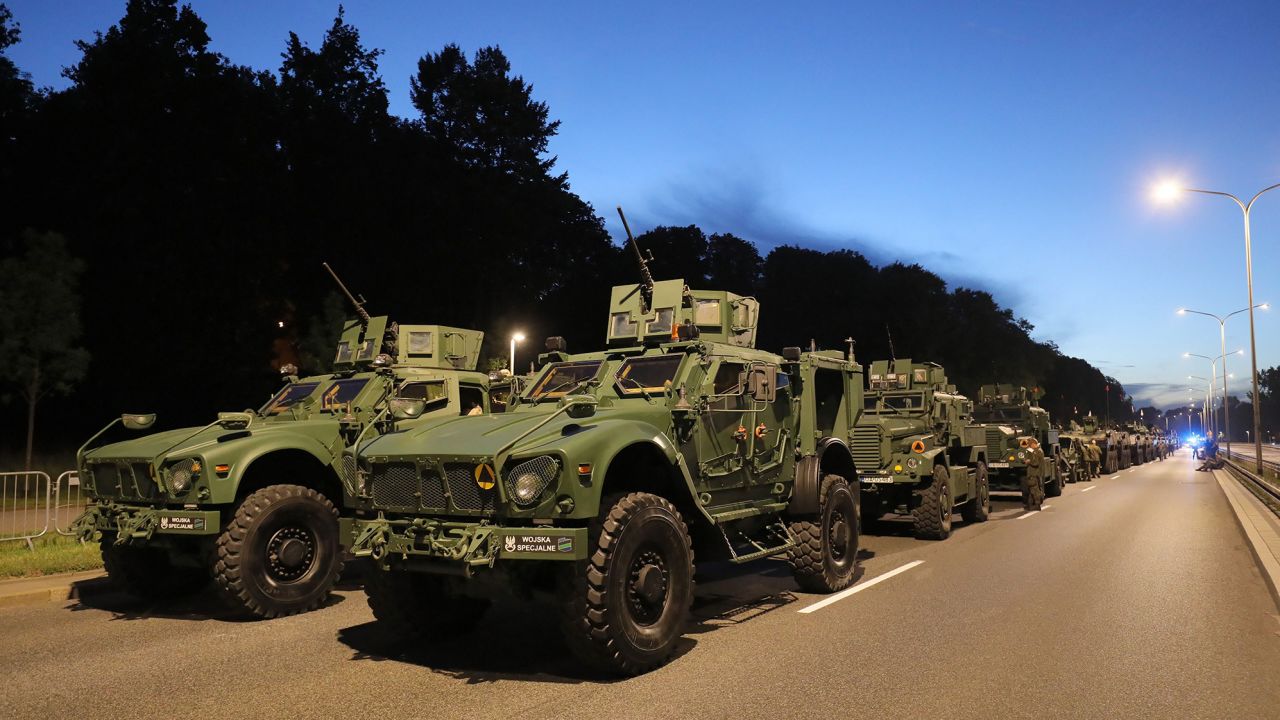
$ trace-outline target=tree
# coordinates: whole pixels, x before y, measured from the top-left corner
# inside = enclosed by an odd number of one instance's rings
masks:
[[[0,3],[0,187],[13,188],[17,186],[16,157],[30,120],[36,109],[40,96],[35,90],[29,75],[21,71],[11,59],[4,54],[7,49],[19,42],[21,34],[19,25],[13,21],[12,13],[5,4]],[[10,201],[22,202],[10,194]],[[3,222],[7,224],[12,218],[5,218]]]
[[[0,356],[6,359],[0,366],[0,378],[15,387],[27,404],[26,423],[25,468],[31,469],[37,404],[50,393],[65,394],[83,377],[89,362],[89,353],[78,345],[81,334],[79,284],[84,264],[67,252],[65,240],[59,235],[28,230],[23,233],[22,253],[0,260],[0,276],[5,280],[0,286]]]

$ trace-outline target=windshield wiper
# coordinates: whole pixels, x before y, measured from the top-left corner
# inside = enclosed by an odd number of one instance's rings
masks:
[[[652,403],[653,399],[643,384],[633,378],[628,377],[616,376],[616,381],[621,382],[625,381],[633,383],[648,402]]]
[[[567,395],[572,393],[585,384],[594,381],[596,377],[593,376],[580,379],[569,379],[559,384],[554,387],[539,394],[535,399],[541,399],[554,393],[567,386],[572,385],[569,389],[564,391],[563,394]]]

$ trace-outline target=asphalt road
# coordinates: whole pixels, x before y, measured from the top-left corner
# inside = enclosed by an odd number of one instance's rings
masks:
[[[1280,463],[1280,446],[1263,443],[1262,448],[1262,458],[1266,461],[1274,463]],[[1252,443],[1236,442],[1232,442],[1231,446],[1232,452],[1251,458],[1255,457],[1255,447]]]
[[[644,677],[618,681],[591,676],[570,662],[554,630],[550,606],[497,605],[478,632],[454,641],[405,651],[377,630],[360,591],[344,588],[322,612],[270,622],[232,622],[201,601],[170,608],[144,607],[117,596],[99,596],[87,602],[0,610],[0,718],[218,717],[223,718],[363,717],[614,718],[1275,718],[1280,717],[1280,618],[1221,490],[1209,474],[1194,473],[1186,453],[1088,484],[1071,485],[1042,512],[1026,516],[1013,502],[1000,500],[991,522],[958,529],[947,542],[929,543],[894,534],[864,537],[863,590],[805,614],[824,597],[797,592],[782,563],[767,560],[744,568],[717,566],[700,578],[694,624],[677,659]],[[919,562],[878,583],[875,578]]]

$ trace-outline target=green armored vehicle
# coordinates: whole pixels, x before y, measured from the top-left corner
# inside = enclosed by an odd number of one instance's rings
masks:
[[[667,661],[685,630],[693,593],[694,556],[741,562],[788,554],[794,577],[805,590],[827,592],[847,587],[853,581],[858,537],[856,473],[845,440],[860,408],[861,369],[839,352],[807,352],[791,347],[780,356],[754,349],[758,306],[755,300],[721,291],[689,290],[681,280],[653,282],[646,271],[644,284],[613,287],[605,351],[570,355],[558,338],[549,339],[541,370],[505,414],[435,421],[359,444],[359,491],[350,501],[356,515],[343,521],[355,552],[373,557],[377,568],[364,586],[375,617],[398,636],[429,639],[476,623],[494,593],[555,592],[566,643],[581,661],[620,674],[640,674]]]
[[[1122,463],[1123,458],[1121,436],[1117,431],[1102,427],[1097,418],[1091,414],[1084,417],[1080,424],[1071,421],[1068,429],[1060,434],[1060,441],[1068,441],[1082,445],[1095,443],[1101,452],[1100,469],[1101,474],[1111,474],[1129,465]]]
[[[1036,405],[1040,395],[1037,389],[1029,392],[1026,388],[1009,384],[982,385],[974,412],[974,419],[986,428],[986,438],[992,487],[1003,489],[1022,489],[1024,476],[1029,474],[1031,483],[1041,489],[1045,497],[1061,496],[1064,482],[1070,477],[1068,463],[1061,453],[1059,431],[1051,426],[1048,411]]]
[[[917,538],[942,540],[949,536],[956,507],[967,522],[984,522],[991,511],[983,429],[971,422],[972,402],[949,385],[942,367],[933,363],[914,363],[908,359],[872,362],[861,416],[853,432],[850,443],[858,473],[862,496],[861,516],[864,522],[873,522],[888,513],[912,518]]]
[[[389,325],[386,316],[365,319],[348,323],[340,340],[333,374],[300,378],[289,376],[284,387],[259,410],[219,414],[216,420],[202,427],[169,430],[99,446],[94,445],[117,421],[136,431],[151,428],[155,415],[125,415],[99,432],[78,452],[77,465],[92,503],[75,524],[82,539],[100,541],[105,567],[114,583],[137,596],[152,597],[196,591],[212,577],[232,607],[259,617],[275,617],[314,609],[324,601],[343,567],[338,521],[343,479],[354,471],[343,467],[343,447],[386,426],[388,397],[417,398],[423,405],[422,417],[489,411],[491,387],[488,376],[474,372],[483,333],[435,325]]]

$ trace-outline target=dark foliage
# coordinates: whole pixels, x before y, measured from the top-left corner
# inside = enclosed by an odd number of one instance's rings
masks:
[[[0,254],[13,255],[24,228],[60,233],[83,264],[83,344],[95,360],[75,397],[47,401],[67,444],[79,440],[120,411],[160,411],[164,425],[202,421],[214,410],[257,405],[275,386],[274,368],[285,362],[324,365],[324,337],[338,316],[331,284],[319,265],[327,259],[376,314],[389,313],[402,322],[433,322],[485,329],[487,355],[502,356],[509,333],[518,328],[532,338],[521,356],[530,358],[543,335],[564,335],[574,351],[600,344],[609,285],[636,279],[632,250],[612,243],[596,210],[573,193],[547,150],[560,125],[498,47],[485,47],[469,56],[454,44],[422,57],[410,82],[416,118],[390,116],[386,84],[379,73],[380,50],[368,48],[340,11],[316,46],[290,33],[276,74],[240,66],[210,49],[207,28],[193,10],[172,0],[129,0],[119,23],[79,44],[81,58],[64,72],[73,84],[61,92],[39,92],[9,59],[0,54],[0,168],[12,210],[0,219]],[[638,238],[655,256],[656,277],[683,277],[693,287],[728,289],[762,299],[761,347],[809,344],[835,349],[853,336],[862,361],[896,355],[941,362],[964,392],[996,380],[1045,385],[1051,409],[1104,412],[1104,384],[1112,385],[1111,415],[1119,415],[1124,389],[1092,367],[1030,337],[1030,327],[984,292],[949,288],[938,276],[916,265],[875,266],[858,253],[783,246],[762,257],[751,241],[690,226],[653,228]],[[0,12],[0,51],[19,40],[18,27],[5,9]]]

